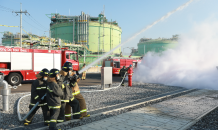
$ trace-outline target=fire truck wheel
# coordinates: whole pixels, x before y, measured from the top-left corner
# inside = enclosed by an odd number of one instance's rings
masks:
[[[12,86],[16,86],[20,84],[22,80],[22,78],[20,74],[16,73],[10,73],[7,79],[8,83]]]

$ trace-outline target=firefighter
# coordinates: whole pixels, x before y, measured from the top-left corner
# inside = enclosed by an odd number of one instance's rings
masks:
[[[120,73],[119,73],[121,76],[121,83],[122,81],[121,86],[124,86],[124,81],[126,80],[124,80],[127,74],[126,74],[129,68],[130,67],[126,68],[126,66],[122,66],[124,67],[121,69],[120,68]],[[130,66],[131,68],[131,65]]]
[[[71,108],[72,106],[73,115],[73,119],[79,119],[81,117],[80,112],[80,107],[79,102],[78,100],[74,98],[72,90],[73,85],[69,85],[74,82],[71,80],[76,80],[74,76],[72,76],[72,72],[73,68],[72,67],[72,63],[68,62],[65,62],[63,66],[61,71],[60,72],[62,80],[63,78],[63,83],[67,91],[68,93],[69,91],[68,98],[68,102],[67,100],[66,105],[63,111],[60,111],[65,113],[61,114],[64,119],[64,116],[62,115],[65,115],[65,119],[68,121],[69,120],[71,120]]]
[[[90,117],[90,114],[87,114],[87,111],[86,104],[85,100],[80,92],[79,88],[78,83],[80,80],[78,74],[76,78],[74,81],[71,85],[73,85],[72,89],[74,97],[79,101],[80,108],[80,112],[81,116],[80,119],[82,119],[84,117]],[[73,71],[72,75],[76,75],[76,73],[77,72]]]
[[[44,124],[47,125],[49,124],[50,120],[50,116],[49,109],[46,102],[46,96],[42,101],[41,99],[45,94],[46,93],[47,81],[49,70],[45,68],[46,69],[42,69],[40,73],[36,75],[37,79],[32,83],[31,90],[31,102],[29,106],[30,111],[36,103],[39,102],[38,106],[34,109],[32,113],[25,119],[25,121],[24,125],[26,126],[30,124],[31,123],[34,116],[38,109],[41,107],[43,113],[44,119]]]
[[[85,80],[86,78],[86,71],[87,70],[83,71],[82,76],[82,80]],[[86,64],[84,62],[82,69],[85,68]]]
[[[123,57],[122,52],[120,52],[120,57]]]
[[[65,115],[64,114],[65,110],[66,102],[69,102],[69,96],[70,94],[69,89],[66,88],[63,82],[63,77],[64,76],[60,75],[59,74],[60,78],[57,82],[57,83],[62,90],[63,94],[60,98],[61,98],[61,104],[60,113],[58,117],[57,122],[58,123],[64,122]],[[61,70],[59,73],[61,74]]]
[[[46,98],[48,106],[50,110],[50,121],[49,130],[58,130],[56,126],[57,120],[60,112],[61,104],[61,96],[63,96],[63,92],[61,88],[57,83],[57,82],[60,78],[61,77],[57,74],[59,74],[59,70],[57,69],[51,69],[49,73],[49,76],[47,88],[47,94]]]

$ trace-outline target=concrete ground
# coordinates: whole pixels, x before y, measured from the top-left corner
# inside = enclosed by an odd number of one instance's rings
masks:
[[[80,87],[85,86],[91,86],[101,84],[101,73],[87,73],[86,80],[80,80],[79,85]],[[18,93],[25,92],[29,92],[31,91],[31,87],[32,81],[23,81],[22,84],[22,86],[18,86],[18,89],[11,89],[11,93]],[[120,83],[121,79],[120,76],[116,75],[114,76],[113,77],[113,83]],[[2,88],[3,87],[0,87],[0,91]],[[80,76],[81,78],[81,75]]]
[[[191,126],[199,120],[203,116],[212,110],[217,107],[218,101],[217,97],[218,91],[212,90],[199,90],[194,92],[161,102],[125,113],[115,116],[91,123],[77,127],[69,129],[70,130],[185,130]]]

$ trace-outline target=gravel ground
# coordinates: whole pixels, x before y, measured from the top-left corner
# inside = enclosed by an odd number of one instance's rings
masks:
[[[109,106],[134,100],[142,98],[150,97],[156,95],[164,93],[181,89],[181,87],[168,86],[157,84],[133,83],[133,87],[121,87],[114,89],[102,92],[82,93],[82,94],[86,101],[88,111],[97,109],[98,108]],[[9,112],[4,112],[1,110],[0,112],[0,130],[2,129],[18,127],[19,126],[23,126],[23,122],[18,121],[16,109],[18,100],[21,97],[30,93],[18,93],[16,94],[12,94],[10,97],[10,108]],[[22,117],[26,114],[27,114],[29,110],[28,106],[30,101],[30,96],[23,98],[21,103],[20,106],[20,112]],[[39,122],[43,121],[42,112],[41,110],[38,110],[33,120],[33,122]],[[91,91],[95,90],[100,89],[101,85],[96,85],[98,86],[81,87],[80,90],[83,91]],[[100,117],[95,117],[99,119],[91,118],[89,119],[91,120],[96,120],[104,118],[115,114],[110,113],[112,114],[108,114],[108,116],[102,115],[102,118]],[[2,97],[0,97],[0,110],[1,108],[2,110]],[[117,86],[119,84],[113,84],[113,86]],[[82,121],[81,123],[88,122],[86,121]]]
[[[209,113],[201,119],[194,125],[187,130],[218,130],[218,108],[217,108],[215,109]]]

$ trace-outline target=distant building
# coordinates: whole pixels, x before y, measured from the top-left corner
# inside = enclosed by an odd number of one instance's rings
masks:
[[[167,49],[176,47],[176,46],[178,42],[178,35],[173,35],[172,38],[167,38],[169,39],[163,38],[154,39],[148,38],[142,38],[140,39],[138,45],[137,43],[138,49],[136,50],[131,50],[134,51],[133,54],[134,55],[136,55],[141,56],[147,53],[148,52],[153,52],[160,53]]]

